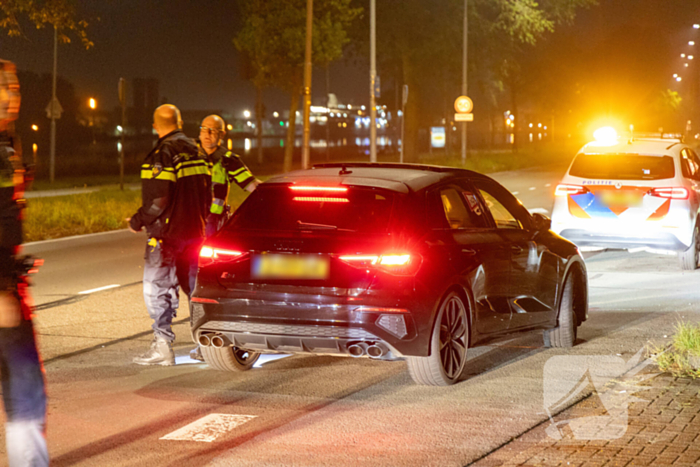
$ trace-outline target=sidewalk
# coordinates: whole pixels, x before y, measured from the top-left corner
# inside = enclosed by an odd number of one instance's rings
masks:
[[[548,420],[471,465],[479,467],[523,466],[620,467],[647,466],[700,466],[700,381],[687,378],[675,378],[667,374],[660,374],[645,381],[638,378],[623,382],[610,390],[633,393],[636,399],[627,406],[626,432],[618,439],[578,439],[566,421],[583,420],[579,417],[604,416],[616,410],[607,411],[595,393],[553,418],[561,430],[562,439],[556,440],[549,435],[558,433],[556,429]],[[646,373],[656,369],[652,366]]]
[[[25,198],[29,199],[34,198],[52,197],[72,195],[90,193],[102,190],[103,189],[116,188],[120,185],[111,184],[109,185],[101,185],[89,187],[77,188],[69,188],[45,190],[38,190],[25,192]],[[125,190],[137,190],[141,188],[140,184],[130,183],[132,184],[125,184]]]

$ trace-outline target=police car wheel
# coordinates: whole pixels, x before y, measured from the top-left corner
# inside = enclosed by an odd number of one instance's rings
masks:
[[[699,258],[700,254],[697,248],[700,248],[700,227],[697,220],[693,235],[693,239],[689,248],[684,252],[680,252],[678,255],[680,265],[683,270],[693,270],[698,269]]]
[[[221,371],[235,372],[249,370],[256,363],[261,353],[251,352],[231,346],[227,346],[219,348],[211,346],[200,346],[202,355],[206,363],[213,369]]]

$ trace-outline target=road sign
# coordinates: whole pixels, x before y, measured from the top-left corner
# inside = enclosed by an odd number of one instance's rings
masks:
[[[474,119],[474,114],[472,113],[456,113],[454,119],[455,122],[472,122]]]
[[[47,118],[52,119],[52,118],[56,119],[60,119],[63,109],[59,102],[57,98],[55,98],[46,106],[45,110],[47,114]]]
[[[470,113],[473,109],[473,102],[469,97],[465,96],[459,96],[455,101],[454,106],[456,113],[465,113],[463,114]]]
[[[445,148],[446,136],[445,127],[431,127],[430,131],[431,139],[431,146],[434,148]]]

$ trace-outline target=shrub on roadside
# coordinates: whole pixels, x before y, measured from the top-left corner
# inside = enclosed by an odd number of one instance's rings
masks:
[[[665,349],[653,346],[650,350],[653,358],[661,371],[668,372],[677,377],[685,376],[694,378],[700,378],[700,325],[681,322],[676,325],[676,333],[674,334],[672,343],[669,348]]]

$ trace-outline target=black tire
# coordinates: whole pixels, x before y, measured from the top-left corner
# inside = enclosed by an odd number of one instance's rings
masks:
[[[700,247],[700,228],[697,221],[693,233],[693,239],[691,245],[686,251],[678,253],[679,264],[680,264],[682,270],[694,270],[698,269],[698,265],[700,258],[700,254],[698,250]]]
[[[256,362],[260,356],[260,353],[246,351],[232,346],[226,346],[219,348],[211,346],[200,346],[202,355],[206,363],[213,369],[221,371],[236,372],[249,370]]]
[[[559,308],[558,326],[553,329],[544,331],[543,337],[545,347],[566,348],[573,347],[576,340],[578,323],[574,308],[574,299],[575,275],[571,273],[567,276]]]
[[[442,386],[452,385],[458,381],[466,364],[469,341],[469,325],[466,306],[460,295],[455,292],[451,292],[443,300],[437,314],[431,337],[430,348],[430,357],[407,357],[407,364],[410,375],[414,382],[421,385]]]

